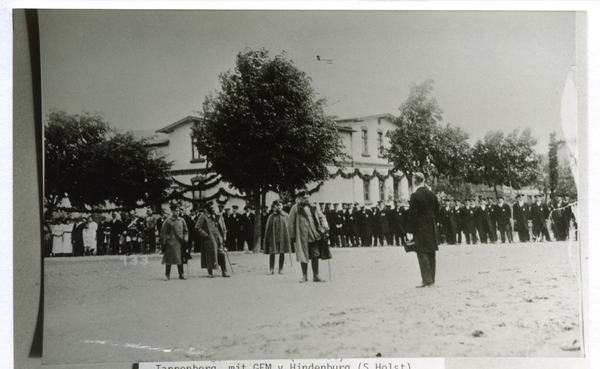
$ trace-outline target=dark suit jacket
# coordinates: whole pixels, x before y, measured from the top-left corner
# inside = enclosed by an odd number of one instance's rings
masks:
[[[475,233],[477,229],[476,230],[475,211],[476,213],[475,208],[469,208],[465,207],[461,208],[461,218],[462,228],[463,232],[468,233]]]
[[[493,223],[492,208],[487,204],[484,211],[480,205],[475,207],[474,211],[476,226],[480,233],[483,232],[488,232],[492,233],[494,228]]]
[[[359,223],[360,231],[364,236],[369,237],[372,235],[373,231],[373,224],[372,226],[373,216],[372,211],[369,209],[365,209],[360,212]]]
[[[413,238],[416,244],[416,252],[423,253],[428,253],[438,251],[438,243],[436,219],[439,215],[440,206],[436,195],[432,192],[424,187],[420,187],[411,195],[410,202],[410,206],[408,214],[408,232],[413,234]]]
[[[513,206],[513,210],[514,226],[515,231],[520,231],[522,232],[528,230],[528,220],[530,219],[529,208],[528,204],[524,202],[521,207],[517,201]]]
[[[549,216],[550,212],[546,203],[541,202],[540,204],[533,203],[530,208],[530,217],[534,226],[542,227],[545,223]]]
[[[450,214],[450,221],[453,233],[460,233],[462,230],[461,208],[456,209],[456,207],[452,207],[449,212]]]
[[[506,225],[510,225],[510,219],[512,215],[510,206],[506,203],[503,203],[502,206],[498,205],[497,204],[496,213],[496,218],[499,226],[500,225],[504,226]]]
[[[252,213],[244,213],[241,217],[241,222],[242,234],[246,237],[252,237],[254,233],[254,227],[255,215]]]

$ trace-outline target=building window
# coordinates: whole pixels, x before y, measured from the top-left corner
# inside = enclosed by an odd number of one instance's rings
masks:
[[[379,201],[385,201],[385,181],[380,178],[379,179]]]
[[[399,200],[400,198],[400,182],[398,178],[394,177],[393,178],[393,184],[394,198],[395,200]]]
[[[362,148],[362,155],[364,156],[368,156],[368,132],[366,128],[362,128],[361,132]]]
[[[366,202],[370,201],[370,195],[369,190],[370,180],[366,179],[364,179],[363,182],[364,200]]]
[[[198,161],[202,161],[197,146],[197,139],[194,137],[191,138],[192,154],[192,162]]]
[[[383,132],[379,131],[377,133],[377,144],[378,156],[381,157],[383,156],[383,146],[384,148],[383,141]]]

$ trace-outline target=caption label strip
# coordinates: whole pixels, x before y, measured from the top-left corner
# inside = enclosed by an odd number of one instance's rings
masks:
[[[270,360],[219,361],[200,361],[178,362],[157,362],[139,363],[139,369],[444,369],[445,362],[445,358],[388,358],[376,359],[371,358],[367,359],[332,359]]]

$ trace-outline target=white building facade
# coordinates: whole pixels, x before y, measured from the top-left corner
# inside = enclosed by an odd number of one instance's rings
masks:
[[[407,200],[409,197],[407,180],[399,173],[392,173],[393,166],[381,154],[381,147],[389,147],[389,140],[385,135],[396,128],[393,122],[394,117],[390,113],[365,117],[336,120],[339,132],[342,138],[345,152],[350,158],[343,162],[344,170],[334,166],[327,167],[332,178],[324,182],[309,185],[308,189],[311,193],[311,201],[316,202],[375,204],[379,201],[390,202],[394,200]],[[188,116],[157,131],[150,145],[156,149],[158,154],[164,154],[173,164],[171,174],[174,181],[174,187],[184,188],[215,174],[207,172],[205,159],[199,155],[193,141],[191,127],[202,119],[198,117]],[[228,183],[221,181],[214,186],[201,192],[187,192],[185,198],[200,200],[217,200],[227,206],[236,205],[242,207],[247,203],[243,193],[229,187]],[[267,204],[278,198],[279,194],[269,193],[266,199]]]

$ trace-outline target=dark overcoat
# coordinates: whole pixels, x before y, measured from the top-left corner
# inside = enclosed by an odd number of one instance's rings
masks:
[[[527,203],[523,203],[521,206],[518,202],[513,205],[513,208],[514,230],[518,232],[528,231],[529,227],[528,225],[528,221],[530,218],[529,211],[529,207]]]
[[[366,209],[362,211],[361,212],[359,222],[360,222],[361,234],[362,234],[366,237],[372,237],[373,231],[373,214],[371,210],[370,209]]]
[[[182,244],[185,244],[188,240],[188,229],[185,220],[179,217],[172,217],[165,220],[161,228],[160,237],[160,242],[165,251],[163,257],[162,264],[173,265],[178,265],[183,264],[182,252]]]
[[[412,233],[416,248],[416,253],[430,253],[438,250],[438,233],[436,219],[438,217],[440,206],[436,195],[425,187],[420,187],[410,196],[410,207],[408,213],[408,233]]]
[[[195,225],[195,230],[199,235],[201,239],[201,268],[212,270],[218,268],[218,253],[223,253],[223,243],[226,237],[227,231],[223,217],[216,214],[212,216],[205,213],[199,216]]]
[[[493,221],[492,210],[490,206],[486,206],[484,210],[481,206],[477,206],[474,211],[475,220],[477,229],[480,233],[480,237],[483,239],[482,233],[489,233],[491,236],[494,231],[495,227],[494,228]]]
[[[390,227],[391,209],[388,207],[386,207],[380,211],[379,216],[380,229],[382,233],[390,233]]]

